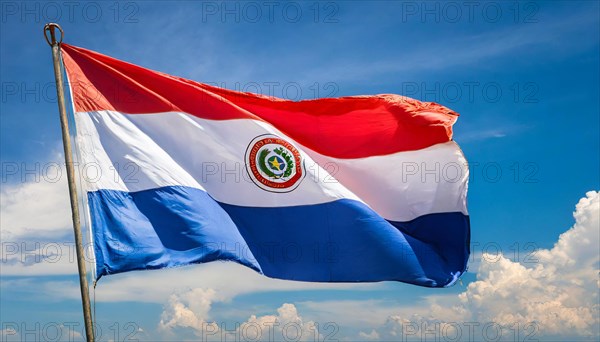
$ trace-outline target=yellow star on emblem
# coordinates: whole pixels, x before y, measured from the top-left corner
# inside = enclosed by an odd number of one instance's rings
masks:
[[[281,164],[278,162],[277,158],[273,158],[273,159],[269,161],[269,162],[274,169],[279,170],[280,170],[280,168]]]

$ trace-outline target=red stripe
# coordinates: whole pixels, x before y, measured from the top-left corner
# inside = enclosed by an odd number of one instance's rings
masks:
[[[62,44],[63,58],[73,93],[73,99],[76,111],[81,112],[101,110],[112,110],[129,114],[139,114],[175,111],[185,112],[205,119],[220,120],[247,118],[263,120],[271,124],[301,144],[322,154],[338,158],[358,158],[419,149],[452,140],[452,126],[459,115],[445,107],[435,103],[423,102],[397,95],[387,95],[362,96],[296,101],[292,101],[223,89],[150,70],[81,48]]]

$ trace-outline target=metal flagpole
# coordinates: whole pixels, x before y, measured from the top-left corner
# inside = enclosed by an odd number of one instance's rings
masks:
[[[73,224],[75,239],[77,260],[81,293],[86,336],[88,342],[94,342],[91,310],[89,293],[84,256],[77,194],[73,161],[68,121],[65,104],[64,85],[61,69],[60,54],[60,47],[64,34],[63,29],[57,24],[53,23],[49,23],[44,26],[44,35],[46,40],[52,49],[54,72],[56,82],[57,96],[65,158],[67,173]],[[56,30],[60,31],[60,40],[56,40]],[[51,34],[49,39],[47,33]]]

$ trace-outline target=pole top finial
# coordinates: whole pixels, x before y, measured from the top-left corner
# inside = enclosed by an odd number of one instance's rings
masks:
[[[59,25],[55,23],[47,23],[44,27],[44,36],[48,44],[51,46],[59,45],[62,41],[63,40],[64,32],[60,26],[61,25]],[[60,32],[60,38],[57,42],[56,35],[56,30],[57,28]],[[50,37],[48,37],[48,32],[50,33]]]

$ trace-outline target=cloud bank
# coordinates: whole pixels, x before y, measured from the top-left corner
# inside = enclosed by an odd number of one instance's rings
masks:
[[[411,314],[406,310],[401,314],[389,316],[384,325],[376,329],[360,332],[360,338],[376,340],[385,340],[402,338],[406,340],[437,337],[443,340],[508,340],[549,336],[560,336],[574,338],[597,338],[600,334],[599,272],[600,256],[600,197],[598,192],[592,191],[579,201],[574,212],[575,224],[560,236],[553,248],[539,250],[535,255],[537,263],[522,264],[501,256],[483,256],[476,280],[468,285],[467,289],[457,297],[433,299],[429,305],[418,309],[418,313]]]

